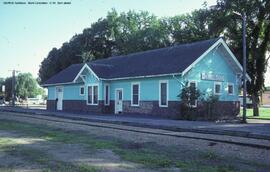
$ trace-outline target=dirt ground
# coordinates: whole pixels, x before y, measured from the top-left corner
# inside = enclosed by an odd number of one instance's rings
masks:
[[[4,113],[0,112],[0,171],[110,171],[114,172],[123,171],[226,171],[270,171],[270,150],[218,143],[201,140],[156,135],[106,128],[67,123],[64,121],[72,121],[70,120],[63,120],[63,122],[55,122],[38,119],[34,119],[17,116],[11,113]]]

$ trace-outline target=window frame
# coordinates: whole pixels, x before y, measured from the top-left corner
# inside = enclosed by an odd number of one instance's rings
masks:
[[[87,105],[98,105],[99,103],[99,85],[97,84],[88,84],[87,86],[87,100],[86,98]],[[94,86],[97,86],[97,103],[94,103]],[[92,94],[92,98],[91,99],[92,103],[89,103],[88,100],[89,96],[89,92],[88,91],[89,91],[89,87],[93,87],[91,89]]]
[[[137,107],[140,106],[140,82],[132,82],[131,85],[131,106]],[[134,104],[133,99],[133,87],[134,85],[138,85],[138,104]]]
[[[214,95],[221,95],[222,93],[222,82],[214,82],[214,90],[213,88],[214,92]],[[216,85],[220,85],[220,93],[217,93],[216,90]]]
[[[110,104],[110,85],[109,84],[105,84],[104,87],[104,105],[109,106]],[[106,87],[108,87],[108,101],[106,104]]]
[[[234,84],[232,83],[228,83],[228,95],[234,95]],[[232,93],[229,93],[229,86],[232,86]]]
[[[99,98],[98,100],[99,92],[98,85],[93,85],[93,105],[98,105],[98,104]],[[97,94],[96,97],[97,95],[96,99],[97,97],[96,101],[98,102],[94,103],[95,99],[95,88],[94,90],[95,86],[97,88],[96,92],[97,90]]]
[[[190,87],[190,84],[193,83],[195,84],[195,90],[197,90],[197,81],[196,80],[192,80],[188,82],[188,86]],[[190,104],[191,107],[196,108],[198,103],[198,100],[195,100],[195,104],[194,105]]]
[[[84,96],[85,94],[85,86],[83,85],[81,85],[79,90],[79,94],[80,96]],[[81,93],[81,89],[83,88],[84,90],[82,95]]]
[[[168,107],[169,95],[169,84],[168,80],[160,80],[159,83],[159,107]],[[162,100],[161,95],[162,97],[161,92],[161,85],[162,83],[166,83],[166,105],[162,105],[161,102],[162,104],[161,98]]]

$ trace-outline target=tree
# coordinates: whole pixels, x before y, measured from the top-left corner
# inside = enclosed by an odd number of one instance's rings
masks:
[[[59,50],[56,49],[58,48],[53,48],[49,53],[47,57],[41,63],[39,71],[39,78],[41,79],[40,82],[44,81],[48,79],[56,73],[60,71],[61,69],[60,67],[59,69],[60,64],[59,59]]]
[[[114,9],[109,12],[106,18],[102,18],[92,24],[90,28],[84,29],[82,34],[74,35],[69,42],[64,43],[60,49],[53,48],[42,62],[40,66],[39,74],[40,82],[44,82],[52,76],[72,64],[86,62],[93,60],[109,57],[113,55],[121,55],[141,51],[169,46],[171,43],[166,25],[160,20],[156,16],[152,15],[147,12],[139,12],[131,11],[130,12],[118,14]]]
[[[202,95],[200,91],[201,90],[195,89],[197,88],[193,85],[191,85],[189,86],[187,81],[185,85],[180,92],[180,94],[178,96],[181,100],[184,105],[190,109],[193,108],[194,102],[196,102]]]
[[[247,60],[247,72],[251,78],[251,82],[248,82],[248,93],[252,96],[253,102],[253,115],[258,117],[259,113],[258,108],[259,100],[259,96],[264,88],[264,75],[266,71],[267,60],[266,56],[266,52],[270,50],[270,9],[270,0],[254,0],[246,1],[242,0],[238,1],[230,0],[219,0],[216,6],[209,9],[209,14],[215,14],[211,17],[212,23],[211,28],[216,27],[216,30],[222,31],[222,34],[227,38],[228,42],[234,53],[238,58],[240,63],[242,60],[242,39],[241,34],[242,30],[241,21],[237,16],[233,14],[233,10],[241,13],[245,12],[247,16]]]
[[[180,105],[181,111],[181,118],[189,120],[194,120],[197,112],[195,111],[197,110],[194,106],[194,104],[197,104],[197,100],[199,100],[199,99],[202,95],[200,91],[201,90],[196,89],[195,85],[189,85],[187,81],[181,90],[180,89],[180,93],[178,96],[181,100],[181,107]]]
[[[241,22],[238,17],[233,14],[233,11],[241,12],[245,11],[247,15],[247,41],[248,73],[251,77],[252,81],[248,85],[248,93],[253,97],[253,103],[254,115],[259,115],[258,106],[260,93],[264,90],[264,75],[267,63],[270,57],[265,57],[266,51],[270,50],[270,0],[252,0],[248,1],[242,0],[237,1],[233,0],[218,0],[216,6],[208,7],[206,5],[202,8],[187,14],[164,18],[160,19],[148,12],[139,12],[131,11],[119,14],[113,9],[109,11],[106,17],[100,19],[88,28],[84,29],[82,34],[75,35],[69,42],[64,43],[60,49],[53,48],[41,64],[39,72],[40,81],[44,82],[52,76],[72,64],[86,62],[93,60],[105,58],[115,55],[120,55],[164,47],[180,43],[184,43],[207,39],[215,37],[224,36],[231,49],[238,59],[241,64],[242,60],[242,29]]]
[[[7,77],[5,80],[4,85],[5,83],[5,100],[10,101],[12,96],[12,77]]]
[[[38,83],[37,82],[30,73],[21,73],[17,76],[16,81],[16,86],[15,88],[17,97],[21,98],[22,99],[27,99],[29,97],[36,97],[38,95],[43,93],[41,89],[41,88],[38,87]]]
[[[174,43],[186,43],[213,38],[218,36],[220,35],[216,32],[211,31],[211,28],[208,27],[210,22],[208,11],[207,9],[199,9],[201,10],[196,10],[189,14],[180,15],[168,18],[167,20],[167,24],[168,30]]]
[[[5,85],[5,81],[4,78],[0,78],[0,96],[3,96],[4,94],[4,92],[2,92],[2,86]]]

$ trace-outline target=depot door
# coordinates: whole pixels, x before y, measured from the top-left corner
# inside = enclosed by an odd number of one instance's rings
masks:
[[[117,114],[122,113],[123,107],[123,90],[121,89],[116,89],[115,94],[115,114]]]
[[[62,110],[63,108],[63,87],[57,87],[56,90],[57,106],[57,110]]]

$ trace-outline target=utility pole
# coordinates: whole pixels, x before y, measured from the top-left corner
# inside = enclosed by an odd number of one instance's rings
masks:
[[[242,21],[243,33],[242,37],[243,35],[243,82],[244,86],[243,91],[243,121],[241,122],[246,123],[246,94],[247,90],[246,79],[246,15],[244,11],[242,15]]]
[[[248,122],[246,120],[246,95],[247,91],[246,80],[247,75],[246,74],[246,14],[244,11],[242,14],[237,12],[233,11],[233,13],[241,17],[242,19],[242,28],[243,30],[242,34],[243,48],[243,75],[242,73],[243,77],[243,117],[242,122],[244,123]]]
[[[15,76],[17,71],[18,72],[20,72],[15,70],[15,69],[13,70],[12,71],[12,105],[14,108],[15,104],[16,94],[15,90],[16,80],[16,76]]]
[[[14,108],[15,104],[15,96],[16,98],[15,91],[15,87],[16,81],[15,74],[15,70],[13,70],[12,73],[12,105]]]

